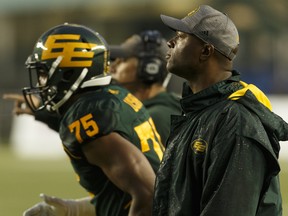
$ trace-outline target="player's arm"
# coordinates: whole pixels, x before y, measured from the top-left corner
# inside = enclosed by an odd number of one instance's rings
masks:
[[[132,196],[132,200],[129,215],[152,215],[152,204],[155,174],[149,162],[142,152],[130,142],[115,132],[97,139],[83,146],[83,151],[90,163],[94,164],[100,167],[111,181],[122,190],[128,193]]]
[[[14,104],[13,113],[17,115],[24,114],[28,114],[32,115],[34,114],[27,104],[26,103],[26,102],[23,95],[21,94],[8,93],[3,95],[3,99],[10,100],[14,101]],[[36,101],[37,100],[35,96],[35,103]]]
[[[50,128],[58,132],[59,128],[59,117],[56,113],[51,113],[45,109],[39,110],[35,112],[32,111],[26,103],[26,102],[23,95],[11,93],[11,94],[8,93],[3,95],[3,99],[10,100],[14,101],[14,104],[13,113],[17,115],[25,114],[34,115],[35,119],[36,120],[44,123]],[[31,96],[31,99],[36,107],[39,106],[40,102],[38,98],[34,96]]]

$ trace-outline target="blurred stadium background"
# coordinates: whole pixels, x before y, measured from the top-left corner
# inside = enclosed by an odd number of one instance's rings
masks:
[[[288,0],[232,0],[228,1],[220,0],[136,0],[51,0],[47,1],[31,0],[0,0],[0,27],[1,31],[0,52],[1,77],[0,82],[0,94],[11,92],[21,92],[21,88],[28,84],[28,74],[24,66],[27,57],[31,52],[35,42],[42,33],[51,27],[65,22],[82,24],[91,27],[104,36],[109,44],[118,44],[132,34],[147,29],[159,29],[167,39],[174,34],[162,24],[159,15],[164,14],[181,18],[188,13],[196,6],[203,4],[208,4],[228,14],[235,23],[239,30],[241,46],[234,66],[241,72],[244,81],[255,84],[259,87],[271,98],[274,111],[288,121],[287,111],[288,99],[288,78],[287,74],[288,64]],[[41,192],[66,198],[75,198],[88,195],[78,185],[68,161],[62,151],[60,141],[56,133],[52,132],[44,125],[35,121],[30,116],[12,117],[12,111],[13,103],[1,99],[0,108],[0,170],[1,174],[0,183],[0,216],[17,216],[22,214],[23,210],[41,200],[37,197]],[[287,142],[282,144],[282,151],[280,159],[282,170],[281,176],[284,204],[284,216],[288,216],[288,153]],[[169,85],[170,89],[180,93],[182,80],[174,76]]]

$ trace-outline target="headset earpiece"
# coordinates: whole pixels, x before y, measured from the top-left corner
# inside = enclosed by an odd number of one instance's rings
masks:
[[[138,55],[139,57],[139,61],[138,72],[137,70],[138,77],[142,82],[150,84],[153,83],[158,82],[163,80],[164,78],[165,65],[164,65],[160,55],[159,53],[160,47],[162,43],[162,38],[160,32],[156,31],[146,31],[140,34],[144,46],[144,50]]]

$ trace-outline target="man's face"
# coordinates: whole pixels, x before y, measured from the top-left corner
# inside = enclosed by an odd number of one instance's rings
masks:
[[[137,82],[137,77],[138,59],[135,57],[130,57],[130,58],[123,59],[125,58],[118,58],[114,61],[112,62],[111,67],[111,74],[112,78],[116,80],[119,84],[121,84],[125,87],[129,89],[129,86],[125,86],[125,84],[130,84],[136,82]]]
[[[168,71],[177,75],[184,78],[188,79],[192,74],[197,72],[197,70],[199,63],[199,57],[201,53],[203,46],[203,42],[199,39],[194,36],[189,35],[185,33],[177,31],[175,37],[168,41],[169,50],[166,55],[167,63],[167,67]]]

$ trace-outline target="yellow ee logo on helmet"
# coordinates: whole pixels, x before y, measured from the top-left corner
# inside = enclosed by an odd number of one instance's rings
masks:
[[[61,62],[59,66],[62,67],[90,67],[92,64],[92,59],[94,55],[94,51],[89,51],[96,48],[97,44],[81,42],[79,40],[81,35],[69,34],[61,34],[57,35],[51,35],[47,38],[42,54],[42,60],[55,59],[59,56],[63,56],[63,60]]]

